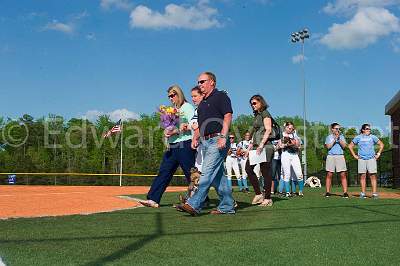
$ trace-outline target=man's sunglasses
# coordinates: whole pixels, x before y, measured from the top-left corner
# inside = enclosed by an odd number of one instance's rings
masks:
[[[207,79],[205,80],[200,80],[196,83],[200,84],[203,84],[207,81],[209,80]]]

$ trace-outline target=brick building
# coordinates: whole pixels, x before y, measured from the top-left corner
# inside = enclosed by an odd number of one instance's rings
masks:
[[[393,184],[396,188],[400,187],[400,146],[399,148],[400,142],[400,134],[399,136],[400,130],[400,91],[398,91],[396,95],[389,101],[385,108],[385,114],[391,116],[392,132],[392,141],[393,145],[392,154],[392,168],[394,181]]]

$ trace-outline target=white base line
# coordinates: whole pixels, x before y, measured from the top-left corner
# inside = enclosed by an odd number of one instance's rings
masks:
[[[24,194],[16,195],[17,194],[12,195],[8,194],[2,195],[0,195],[0,197],[5,197],[22,196],[42,196],[53,195],[57,195],[74,194],[83,194],[88,192],[62,192],[64,193],[58,192],[60,193],[44,193],[30,194],[26,195],[28,194]]]

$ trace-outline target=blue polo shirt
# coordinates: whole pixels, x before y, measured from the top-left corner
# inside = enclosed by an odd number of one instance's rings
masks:
[[[215,88],[207,98],[203,98],[198,107],[198,122],[201,136],[205,136],[216,133],[220,133],[223,127],[223,123],[224,115],[228,113],[233,113],[231,101],[226,92],[220,91]]]
[[[375,135],[367,135],[361,134],[357,136],[351,141],[355,144],[358,145],[358,155],[360,159],[367,160],[373,159],[375,155],[375,150],[374,146],[376,145],[379,140]]]
[[[344,154],[343,149],[340,144],[339,141],[335,141],[334,145],[328,150],[328,155],[342,155]],[[330,144],[335,140],[335,136],[332,134],[331,134],[326,137],[325,145],[326,144]],[[340,135],[339,139],[344,142],[346,142],[346,141],[343,135]]]

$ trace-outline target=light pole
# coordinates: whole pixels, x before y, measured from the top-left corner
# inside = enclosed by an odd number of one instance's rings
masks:
[[[291,39],[292,43],[294,43],[301,42],[302,46],[302,54],[301,63],[302,67],[303,89],[303,127],[304,149],[303,154],[304,174],[304,179],[307,179],[307,146],[306,125],[306,86],[305,71],[304,62],[305,58],[304,51],[304,47],[305,39],[308,39],[310,36],[309,29],[305,28],[301,31],[297,32],[293,32],[291,35]]]

